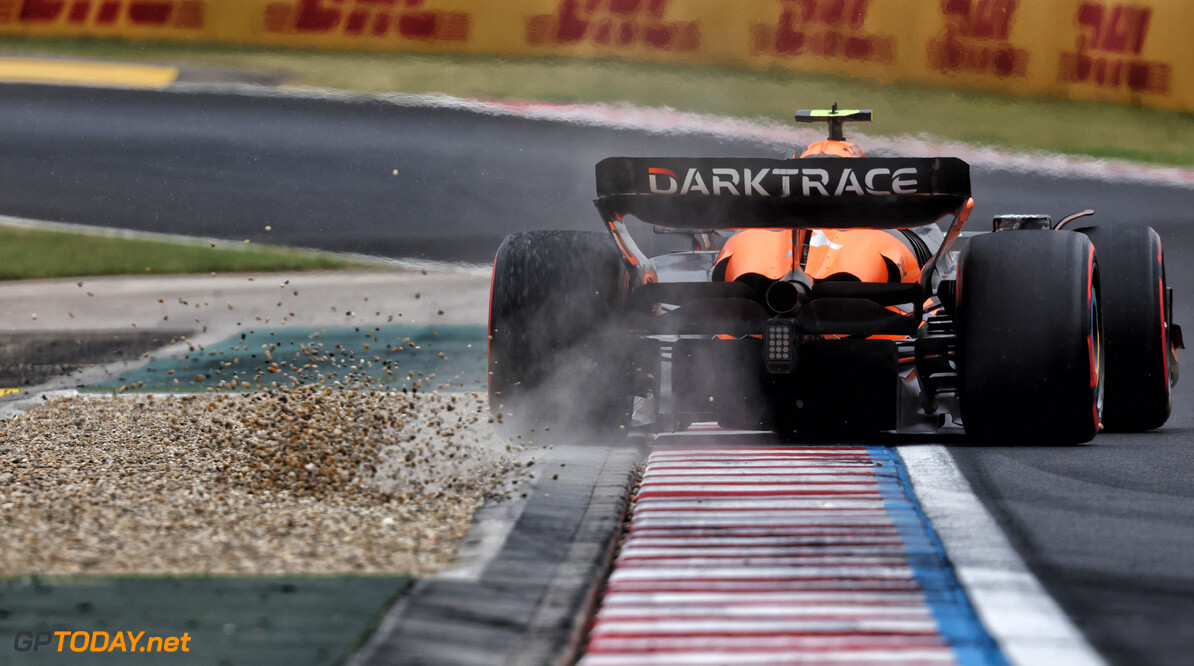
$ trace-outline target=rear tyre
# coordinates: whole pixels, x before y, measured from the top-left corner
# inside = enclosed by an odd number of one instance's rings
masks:
[[[1160,237],[1151,227],[1094,227],[1079,230],[1094,243],[1101,272],[1106,277],[1101,292],[1105,339],[1105,399],[1102,419],[1107,430],[1122,432],[1141,432],[1159,427],[1165,423],[1171,412],[1170,389],[1171,353],[1168,336],[1167,288]]]
[[[1069,444],[1090,441],[1097,432],[1102,395],[1102,329],[1099,296],[1098,266],[1093,247],[1084,235],[1066,231],[1006,231],[971,238],[959,263],[958,307],[960,398],[963,423],[968,435],[981,441],[1005,443]]]
[[[621,338],[619,294],[624,272],[620,253],[607,234],[565,231],[530,231],[507,236],[497,251],[491,288],[488,367],[491,411],[508,435],[532,437],[553,426],[558,430],[587,429],[603,434],[624,433],[629,413],[628,363]]]

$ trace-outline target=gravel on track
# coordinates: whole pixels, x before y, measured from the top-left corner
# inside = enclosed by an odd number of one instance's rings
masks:
[[[484,397],[474,393],[400,394],[309,385],[248,394],[81,396],[54,400],[0,423],[0,525],[6,546],[0,550],[1,575],[402,573],[426,575],[451,565],[474,513],[487,497],[502,493],[518,464],[497,448]]]

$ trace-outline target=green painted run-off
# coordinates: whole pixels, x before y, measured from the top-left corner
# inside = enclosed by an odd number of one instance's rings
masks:
[[[328,577],[214,578],[113,578],[46,580],[26,579],[0,581],[0,665],[99,664],[312,665],[338,664],[358,649],[396,598],[407,591],[412,579],[402,576],[372,577]],[[69,647],[57,653],[57,643],[24,652],[16,650],[17,633],[57,631],[145,632],[144,636],[189,636],[189,652],[72,652]]]
[[[306,383],[338,381],[345,385],[365,374],[378,385],[400,389],[472,391],[486,389],[487,332],[484,326],[396,326],[314,329],[249,330],[218,343],[173,357],[154,360],[146,366],[92,386],[87,390],[107,392],[126,385],[140,391],[203,391],[224,382],[245,391],[242,382],[249,382],[249,388],[295,385],[290,376]],[[269,372],[272,363],[279,372]]]

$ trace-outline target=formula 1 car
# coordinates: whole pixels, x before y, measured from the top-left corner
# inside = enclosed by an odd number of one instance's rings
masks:
[[[797,121],[829,123],[829,138],[788,159],[612,157],[596,164],[597,204],[606,232],[532,231],[507,236],[495,258],[490,309],[489,379],[491,410],[502,424],[533,437],[534,428],[582,426],[603,433],[682,431],[698,421],[732,429],[771,429],[787,436],[824,439],[962,426],[967,437],[987,442],[1082,443],[1101,430],[1142,431],[1159,427],[1168,419],[1182,332],[1172,321],[1172,293],[1166,282],[1161,240],[1149,226],[1076,226],[1087,210],[1054,223],[1047,215],[1001,215],[990,233],[960,233],[973,207],[968,164],[957,158],[873,158],[843,136],[843,122],[871,120],[871,111],[837,110],[799,112]],[[663,232],[690,234],[693,249],[648,258],[631,237],[628,222],[635,218]],[[944,234],[934,223],[952,215]]]

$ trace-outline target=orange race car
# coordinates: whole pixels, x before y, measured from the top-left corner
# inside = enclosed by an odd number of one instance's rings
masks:
[[[508,236],[497,251],[492,282],[489,363],[491,408],[505,424],[527,432],[554,424],[616,434],[674,432],[703,421],[734,429],[773,429],[786,435],[815,438],[926,431],[959,424],[973,439],[1051,442],[1088,442],[1102,428],[1136,432],[1161,426],[1168,418],[1182,332],[1171,320],[1172,294],[1166,285],[1161,240],[1152,228],[1135,226],[1070,227],[1085,211],[1054,223],[1045,215],[996,216],[992,233],[961,235],[973,205],[968,164],[956,158],[873,158],[843,137],[844,122],[871,120],[871,111],[837,110],[797,112],[796,121],[828,123],[829,136],[788,159],[710,158],[609,158],[597,164],[597,206],[608,232],[532,231]],[[647,257],[630,236],[630,219],[692,237],[692,250]],[[935,223],[952,218],[945,232]]]

